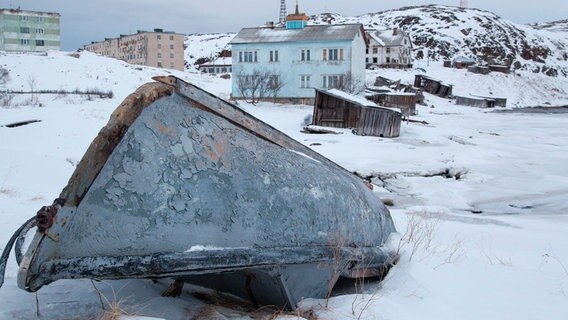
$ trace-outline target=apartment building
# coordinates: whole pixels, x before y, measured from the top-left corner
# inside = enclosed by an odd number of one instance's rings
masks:
[[[103,41],[95,42],[84,46],[85,50],[106,56],[122,60],[128,63],[133,64],[180,70],[184,71],[184,35],[159,29],[154,29],[154,31],[139,31],[135,34],[127,35],[121,35],[117,38],[108,38]]]
[[[60,13],[30,11],[15,9],[0,9],[0,51],[17,52],[40,52],[48,50],[60,50]]]

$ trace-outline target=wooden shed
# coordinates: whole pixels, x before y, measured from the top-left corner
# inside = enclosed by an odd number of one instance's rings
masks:
[[[473,65],[474,66],[470,66],[466,69],[470,72],[478,74],[486,75],[490,73],[491,71],[492,70],[488,67],[487,66]]]
[[[367,99],[372,101],[381,106],[389,108],[397,108],[401,110],[404,115],[416,115],[416,105],[419,99],[416,93],[398,92],[386,91],[388,92],[370,91],[366,95]]]
[[[441,97],[446,97],[452,95],[453,86],[449,84],[444,84],[441,80],[434,79],[424,75],[419,74],[415,75],[415,79],[414,86],[418,88],[423,88],[424,91]]]
[[[502,65],[488,65],[489,69],[494,72],[499,72],[503,73],[508,74],[510,73],[510,69],[508,66]]]
[[[383,137],[399,137],[402,118],[402,113],[396,109],[381,107],[370,101],[362,97],[349,94],[336,89],[324,90],[320,90],[316,89],[316,94],[312,124],[314,125],[341,128],[351,128],[355,134]]]
[[[472,95],[467,96],[456,96],[456,104],[459,105],[469,106],[483,108],[506,107],[506,98],[488,97]]]

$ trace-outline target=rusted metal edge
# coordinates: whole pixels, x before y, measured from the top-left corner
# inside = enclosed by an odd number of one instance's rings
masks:
[[[233,124],[263,139],[281,147],[287,149],[302,153],[312,158],[321,162],[337,168],[351,175],[354,174],[341,166],[301,143],[235,105],[225,100],[194,85],[174,76],[158,76],[151,79],[173,87],[176,93],[198,104],[205,110],[213,113],[227,120]]]
[[[25,289],[33,293],[42,286],[60,279],[75,279],[86,278],[102,280],[112,280],[129,278],[153,278],[172,277],[188,275],[214,274],[239,270],[267,267],[290,264],[299,264],[330,261],[353,261],[355,266],[357,261],[373,261],[372,265],[367,263],[366,268],[374,268],[393,263],[393,256],[382,247],[357,248],[343,247],[339,249],[325,246],[311,247],[267,248],[232,248],[212,250],[132,256],[103,256],[53,260],[43,263],[36,277],[27,279]]]
[[[11,250],[16,242],[16,250],[17,262],[21,261],[22,256],[20,251],[22,243],[21,239],[23,234],[33,227],[37,218],[34,216],[26,221],[12,236],[7,243],[0,257],[0,286],[1,288],[4,282],[5,270],[9,257]]]

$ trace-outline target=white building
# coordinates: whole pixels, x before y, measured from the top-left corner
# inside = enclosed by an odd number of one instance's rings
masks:
[[[308,17],[304,13],[300,13],[296,5],[296,13],[287,16],[285,28],[271,25],[264,27],[242,29],[231,42],[233,59],[232,97],[236,99],[250,98],[249,95],[253,94],[261,74],[267,76],[269,87],[277,87],[277,92],[272,92],[263,97],[281,101],[311,103],[315,97],[314,88],[326,89],[336,88],[363,95],[365,82],[365,55],[366,43],[364,30],[361,24],[307,26]]]
[[[204,73],[207,73],[215,75],[222,74],[228,74],[232,73],[232,57],[220,57],[216,59],[199,65],[198,70]]]
[[[366,52],[366,59],[365,59],[367,68],[375,67],[408,68],[412,67],[412,43],[408,34],[398,28],[394,28],[391,30],[366,30],[367,37],[369,41],[369,46]]]

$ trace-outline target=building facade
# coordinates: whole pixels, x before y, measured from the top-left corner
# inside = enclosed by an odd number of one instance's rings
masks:
[[[128,63],[133,64],[164,68],[174,69],[183,71],[185,67],[184,64],[184,35],[159,29],[155,29],[151,32],[147,31],[139,31],[135,34],[129,35],[122,35],[117,38],[108,38],[103,41],[95,42],[84,46],[85,50],[124,61]]]
[[[221,74],[228,74],[232,73],[232,57],[221,57],[212,61],[201,64],[197,67],[200,72],[216,75]]]
[[[232,98],[237,99],[247,99],[260,75],[270,75],[269,83],[282,88],[270,95],[270,99],[286,102],[312,103],[315,97],[314,88],[324,89],[335,88],[359,94],[364,94],[365,76],[365,55],[366,43],[364,30],[361,24],[307,26],[308,17],[304,13],[300,13],[296,5],[296,13],[287,16],[285,28],[272,25],[264,27],[242,29],[231,42],[233,71],[232,84]]]
[[[41,52],[49,50],[60,50],[60,14],[56,13],[29,11],[17,9],[0,9],[0,51],[15,52]]]
[[[375,67],[400,68],[411,68],[413,63],[412,56],[412,43],[408,34],[398,28],[394,28],[391,30],[366,30],[367,38],[369,41],[369,45],[365,59],[367,68]]]

